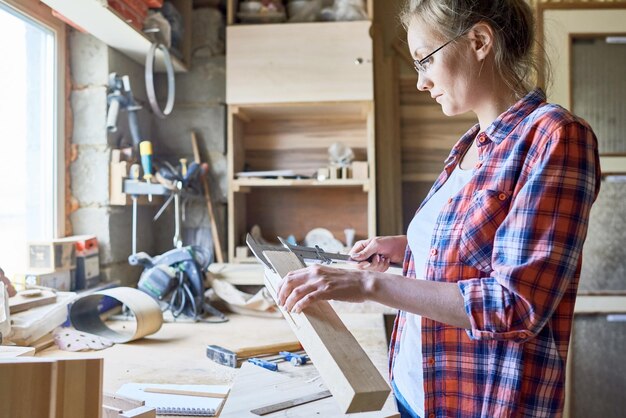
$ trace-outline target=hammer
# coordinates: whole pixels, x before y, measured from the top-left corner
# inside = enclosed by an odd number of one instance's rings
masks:
[[[281,351],[297,351],[302,350],[302,345],[296,341],[294,342],[286,342],[261,346],[243,348],[238,350],[234,351],[215,345],[208,345],[206,351],[207,357],[219,364],[226,366],[235,368],[240,366],[242,362],[248,358],[264,355],[278,354]]]

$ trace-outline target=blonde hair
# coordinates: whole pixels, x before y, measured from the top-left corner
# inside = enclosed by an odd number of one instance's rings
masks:
[[[400,16],[401,22],[406,29],[413,19],[417,18],[432,29],[444,39],[452,39],[465,33],[479,22],[488,23],[492,28],[496,38],[493,46],[496,70],[519,99],[535,87],[541,66],[533,52],[535,45],[535,20],[532,9],[525,0],[407,0]],[[547,85],[548,71],[546,71],[545,81]]]

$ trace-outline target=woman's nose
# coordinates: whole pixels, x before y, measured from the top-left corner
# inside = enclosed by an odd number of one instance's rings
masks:
[[[418,72],[418,78],[416,88],[421,91],[425,91],[430,89],[431,85],[432,84],[430,80],[424,73],[420,72]]]

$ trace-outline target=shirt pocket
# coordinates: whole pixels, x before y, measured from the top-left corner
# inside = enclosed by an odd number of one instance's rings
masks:
[[[491,260],[495,236],[497,230],[507,216],[510,203],[511,192],[485,189],[475,192],[471,204],[463,217],[462,224],[459,251],[460,261],[488,274],[492,272]]]

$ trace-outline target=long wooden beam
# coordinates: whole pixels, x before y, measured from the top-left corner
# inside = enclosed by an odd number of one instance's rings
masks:
[[[316,367],[321,377],[344,413],[351,413],[381,410],[390,392],[390,387],[370,359],[327,301],[319,301],[299,314],[290,313],[280,308],[287,321]],[[265,284],[273,298],[277,300],[276,286],[288,272],[302,268],[303,264],[294,253],[279,251],[265,251],[264,255],[270,261],[276,273],[266,269]]]

